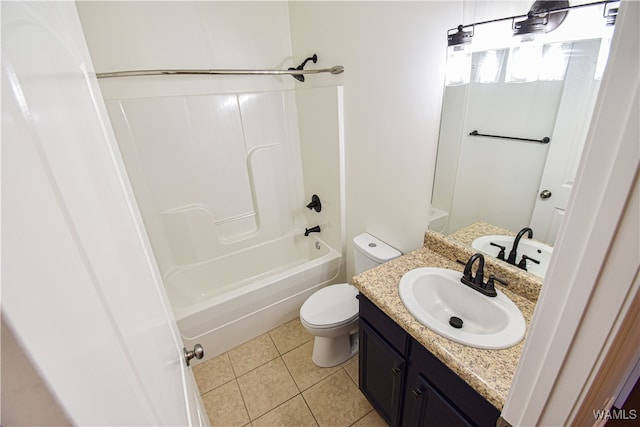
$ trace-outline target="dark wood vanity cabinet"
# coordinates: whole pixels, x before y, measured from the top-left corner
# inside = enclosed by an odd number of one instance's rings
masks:
[[[360,303],[359,362],[359,384],[361,390],[385,421],[392,426],[495,426],[500,412],[408,334],[369,300],[361,294],[359,298]]]

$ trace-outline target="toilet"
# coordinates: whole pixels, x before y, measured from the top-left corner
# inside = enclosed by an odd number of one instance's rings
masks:
[[[346,283],[327,286],[313,293],[303,304],[300,310],[300,320],[304,328],[311,334],[315,336],[312,359],[317,366],[328,367],[339,365],[354,355],[358,352],[358,328],[359,306],[357,298],[358,290],[353,286]],[[399,256],[400,252],[369,234],[363,233],[353,238],[354,248],[355,273],[358,274]]]

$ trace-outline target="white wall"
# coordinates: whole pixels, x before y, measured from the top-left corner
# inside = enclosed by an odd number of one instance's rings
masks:
[[[334,84],[338,78],[344,87],[346,172],[347,256],[351,257],[351,238],[365,230],[404,252],[420,247],[426,227],[433,175],[444,78],[446,31],[461,22],[461,7],[459,2],[291,2],[290,9],[294,56],[316,52],[324,66],[343,65],[346,71],[340,76],[323,76],[310,82],[310,86]],[[352,272],[352,262],[348,261],[348,278]]]

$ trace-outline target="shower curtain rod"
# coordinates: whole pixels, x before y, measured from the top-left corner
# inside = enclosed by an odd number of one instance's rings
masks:
[[[322,73],[339,74],[344,71],[344,67],[339,65],[330,68],[305,70],[301,69],[281,70],[262,70],[240,69],[169,69],[120,71],[114,72],[95,73],[97,78],[129,77],[140,76],[167,75],[287,75],[300,76],[306,74],[317,74]]]

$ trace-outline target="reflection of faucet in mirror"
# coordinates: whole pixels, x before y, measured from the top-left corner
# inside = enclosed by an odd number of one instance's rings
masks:
[[[584,9],[585,19],[565,19],[560,31],[546,33],[547,40],[540,47],[540,72],[530,78],[514,76],[513,72],[527,70],[519,62],[521,46],[512,46],[511,33],[480,48],[474,44],[480,40],[480,28],[467,45],[472,47],[468,62],[470,77],[466,83],[445,86],[429,224],[429,229],[448,235],[479,221],[483,221],[514,232],[525,224],[536,230],[538,240],[552,245],[561,222],[561,218],[576,172],[600,85],[597,63],[601,52],[605,52],[608,36],[600,29],[587,24],[586,13],[593,14],[593,19],[602,19],[602,10],[596,7]],[[544,144],[468,135],[474,128],[488,135],[504,135],[536,139],[549,135],[551,142]],[[553,76],[542,67],[553,63],[557,74]],[[541,191],[546,189],[553,197],[542,198]],[[496,8],[496,18],[505,12]],[[497,24],[486,24],[487,29]],[[516,161],[526,157],[527,162]]]
[[[531,228],[525,227],[519,231],[517,235],[514,240],[512,248],[506,261],[510,264],[516,265],[517,251],[518,246],[521,239],[524,236],[525,232],[530,240],[533,236],[533,232]]]

